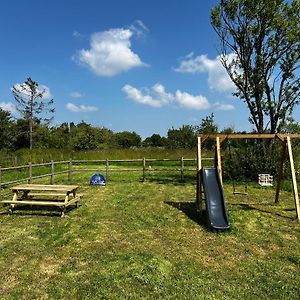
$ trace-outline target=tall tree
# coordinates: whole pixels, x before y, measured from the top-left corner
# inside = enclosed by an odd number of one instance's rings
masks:
[[[17,109],[24,119],[28,121],[29,129],[29,146],[31,150],[33,146],[33,129],[35,122],[43,122],[47,125],[54,117],[39,117],[43,112],[44,116],[48,113],[53,114],[55,109],[50,107],[53,103],[53,99],[48,100],[45,96],[46,89],[40,89],[38,83],[34,81],[29,77],[23,84],[15,84],[12,89],[13,95],[17,103]]]
[[[14,136],[13,132],[13,128],[14,122],[12,121],[12,117],[10,113],[11,112],[6,111],[1,108],[0,109],[0,149],[12,149],[13,147]]]
[[[167,135],[168,146],[171,148],[188,148],[193,149],[196,145],[196,136],[194,128],[194,126],[190,125],[181,125],[183,126],[177,129],[176,129],[172,127],[172,128],[168,130]]]
[[[201,122],[199,126],[195,126],[195,130],[197,134],[214,134],[218,133],[218,127],[214,119],[214,115],[212,112],[212,114],[207,116],[201,120]],[[204,147],[209,150],[212,150],[215,144],[216,143],[212,140],[210,139],[204,143]]]
[[[268,132],[277,133],[282,130],[288,117],[292,115],[293,110],[299,102],[300,90],[300,81],[298,69],[300,62],[300,0],[289,1],[281,0],[222,0],[211,12],[211,22],[220,40],[219,50],[222,63],[236,87],[235,95],[239,97],[246,103],[250,113],[249,121],[254,125],[258,133]]]

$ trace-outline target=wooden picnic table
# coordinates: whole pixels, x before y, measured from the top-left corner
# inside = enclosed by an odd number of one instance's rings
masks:
[[[78,202],[82,196],[77,194],[77,189],[80,187],[76,185],[53,185],[31,184],[19,184],[21,185],[14,186],[9,189],[13,191],[13,196],[12,200],[5,200],[1,202],[5,204],[10,204],[10,211],[13,212],[13,210],[17,205],[52,206],[59,207],[61,210],[61,216],[63,217],[66,211],[66,208],[74,203],[78,207]]]

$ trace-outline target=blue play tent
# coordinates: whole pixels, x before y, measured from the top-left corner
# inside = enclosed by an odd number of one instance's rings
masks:
[[[95,174],[91,177],[90,181],[90,185],[96,185],[105,186],[106,184],[106,182],[104,176],[101,174]]]

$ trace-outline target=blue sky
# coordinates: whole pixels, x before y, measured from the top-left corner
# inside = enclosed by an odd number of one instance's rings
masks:
[[[13,85],[24,82],[29,76],[47,90],[45,97],[53,97],[56,109],[54,123],[85,121],[96,126],[104,126],[116,132],[126,130],[135,131],[145,138],[154,133],[166,135],[168,128],[180,126],[184,124],[198,125],[203,118],[213,112],[220,129],[231,125],[235,130],[249,130],[248,115],[245,104],[231,96],[233,86],[218,61],[216,47],[218,40],[210,24],[210,11],[219,1],[179,0],[152,1],[132,0],[113,0],[107,1],[85,0],[45,1],[39,0],[2,0],[0,6],[0,33],[2,40],[0,51],[0,107],[14,111],[14,101],[11,91]]]

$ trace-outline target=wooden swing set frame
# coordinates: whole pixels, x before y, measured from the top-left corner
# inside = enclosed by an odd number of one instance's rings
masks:
[[[300,206],[299,199],[296,176],[295,168],[292,150],[292,145],[291,140],[294,138],[300,138],[300,134],[202,134],[197,136],[197,189],[196,193],[197,201],[200,211],[202,211],[202,180],[200,171],[202,167],[202,144],[208,139],[214,139],[216,143],[215,146],[215,167],[217,168],[219,175],[221,184],[223,185],[222,172],[221,147],[222,142],[227,139],[279,139],[282,143],[281,155],[277,180],[275,203],[278,203],[279,201],[280,190],[283,177],[284,169],[284,164],[287,151],[288,153],[289,161],[291,172],[294,199],[295,205],[298,221],[300,221]]]

